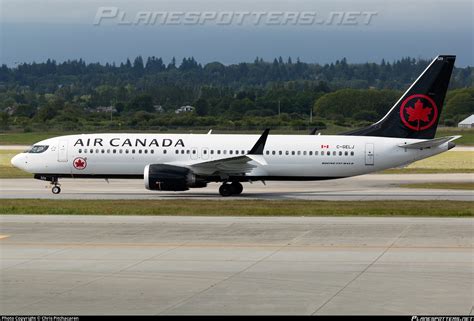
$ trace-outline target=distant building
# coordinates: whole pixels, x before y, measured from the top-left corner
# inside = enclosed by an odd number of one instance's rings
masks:
[[[116,113],[117,111],[117,109],[115,107],[111,106],[100,106],[96,108],[96,112],[112,113]]]
[[[153,106],[155,111],[156,112],[160,113],[164,112],[164,108],[160,105],[155,105]]]
[[[176,115],[177,114],[185,112],[190,112],[194,111],[194,107],[189,105],[185,105],[187,106],[182,106],[179,108],[175,110]]]
[[[15,112],[17,108],[15,107],[17,106],[9,106],[5,108],[4,111],[6,113],[10,116],[12,116]]]
[[[458,123],[458,127],[463,128],[474,128],[474,114],[470,116]]]

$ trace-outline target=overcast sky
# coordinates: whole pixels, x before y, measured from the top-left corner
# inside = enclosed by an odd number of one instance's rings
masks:
[[[391,60],[406,56],[430,58],[439,54],[454,54],[458,56],[457,65],[474,65],[474,25],[473,0],[437,1],[422,0],[412,1],[313,1],[303,0],[279,1],[271,0],[208,1],[184,0],[162,1],[137,1],[47,0],[43,1],[25,0],[0,0],[0,63],[11,65],[21,62],[42,61],[48,58],[62,60],[82,58],[89,62],[120,62],[138,55],[147,56],[160,56],[167,60],[174,56],[179,60],[186,56],[193,56],[201,62],[219,61],[229,63],[252,60],[257,56],[270,60],[277,56],[300,58],[304,61],[326,63],[345,57],[351,62],[379,61],[383,58]],[[358,24],[342,25],[335,24],[291,25],[239,24],[220,25],[210,22],[200,25],[119,25],[119,15],[111,19],[103,19],[101,25],[93,25],[100,7],[112,7],[124,15],[125,20],[132,21],[139,12],[251,12],[316,12],[323,20],[327,20],[331,12],[376,12],[368,25],[359,20]]]

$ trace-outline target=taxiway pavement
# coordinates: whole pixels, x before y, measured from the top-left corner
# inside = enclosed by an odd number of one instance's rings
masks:
[[[359,314],[464,315],[473,313],[474,291],[474,220],[470,218],[288,218],[282,217],[252,218],[85,216],[34,216],[2,215],[0,219],[0,314],[206,314]]]
[[[244,191],[242,195],[228,198],[248,199],[333,200],[343,201],[366,200],[455,200],[470,201],[474,200],[474,192],[470,190],[452,190],[400,188],[399,184],[441,182],[474,182],[474,174],[461,174],[372,174],[349,178],[326,181],[294,182],[281,182],[269,181],[264,184],[262,182],[244,183]],[[60,180],[62,191],[59,195],[52,195],[50,185],[46,182],[32,179],[0,179],[0,198],[29,198],[52,199],[190,199],[223,199],[218,193],[219,184],[211,183],[205,188],[193,189],[183,192],[173,192],[147,191],[142,180],[110,180],[107,184],[106,180],[78,179],[64,179]]]

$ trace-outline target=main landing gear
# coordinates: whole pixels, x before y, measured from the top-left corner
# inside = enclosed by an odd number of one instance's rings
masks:
[[[234,182],[230,183],[225,183],[220,186],[219,191],[220,195],[225,196],[238,195],[242,193],[243,189],[243,187],[241,183],[239,182]]]
[[[59,194],[61,191],[60,184],[58,183],[58,179],[57,177],[53,177],[51,181],[51,185],[53,185],[52,189],[52,193],[55,194]]]

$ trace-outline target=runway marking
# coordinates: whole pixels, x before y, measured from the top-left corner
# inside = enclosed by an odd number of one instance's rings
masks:
[[[9,237],[9,235],[0,235],[0,240],[3,239],[5,239]]]
[[[206,243],[196,243],[183,245],[182,243],[86,243],[39,243],[20,242],[9,244],[9,246],[22,246],[63,247],[82,248],[105,247],[122,247],[126,248],[149,247],[169,247],[192,248],[227,248],[231,247],[238,248],[278,248],[285,244],[257,244],[235,243],[220,244]],[[376,249],[387,248],[387,245],[347,245],[343,244],[337,245],[284,245],[288,248],[293,250],[302,249],[300,250],[309,249]],[[465,246],[391,246],[391,249],[422,249],[420,250],[429,249],[449,250],[462,249],[467,249],[472,250],[474,246]]]

